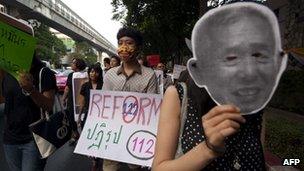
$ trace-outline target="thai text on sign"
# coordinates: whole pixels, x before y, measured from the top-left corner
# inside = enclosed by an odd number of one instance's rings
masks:
[[[158,94],[146,94],[131,92],[120,92],[95,90],[91,90],[90,97],[90,102],[88,114],[86,122],[77,145],[75,149],[75,153],[118,161],[146,166],[151,166],[154,155],[157,127],[162,96]]]
[[[0,68],[1,68],[12,75],[16,78],[18,79],[18,72],[21,71],[29,71],[29,68],[30,69],[36,43],[36,42],[35,38],[30,35],[15,28],[0,21]]]

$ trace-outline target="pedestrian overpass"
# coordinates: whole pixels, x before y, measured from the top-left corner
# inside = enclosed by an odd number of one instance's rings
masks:
[[[102,52],[108,53],[106,54],[111,55],[116,54],[116,48],[106,39],[84,20],[73,11],[69,7],[59,0],[0,0],[0,3],[6,5],[8,8],[8,14],[18,18],[27,19],[36,19],[41,22],[67,35],[77,41],[86,41],[94,47],[99,53],[99,57]],[[80,1],[78,2],[75,1],[75,3],[80,3]]]

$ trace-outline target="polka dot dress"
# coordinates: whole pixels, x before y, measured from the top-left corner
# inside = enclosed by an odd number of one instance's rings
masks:
[[[245,116],[246,120],[246,123],[241,125],[240,131],[227,139],[226,142],[226,151],[223,156],[219,157],[209,164],[206,168],[201,170],[248,170],[252,171],[256,170],[258,171],[265,170],[265,163],[264,159],[262,146],[260,140],[262,117],[262,112],[259,113],[247,116]],[[189,151],[200,143],[204,141],[203,129],[202,127],[201,118],[202,114],[198,114],[197,107],[192,104],[194,104],[191,98],[188,97],[187,116],[183,132],[182,139],[182,149],[184,153]],[[180,100],[182,103],[183,89],[181,85],[177,85],[176,87],[178,91]]]

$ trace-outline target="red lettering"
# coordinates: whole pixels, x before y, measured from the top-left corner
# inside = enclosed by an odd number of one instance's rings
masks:
[[[114,119],[114,117],[116,109],[119,109],[120,106],[117,106],[117,99],[119,98],[123,98],[123,96],[114,96],[113,110],[112,115],[112,119]]]
[[[138,125],[141,118],[142,115],[142,125],[145,125],[145,112],[144,108],[148,107],[151,103],[151,102],[150,98],[146,97],[142,98],[140,98],[140,103],[138,115],[137,119],[137,123]]]
[[[104,116],[104,110],[110,108],[110,106],[106,106],[105,102],[106,104],[106,99],[109,98],[111,98],[111,95],[104,95],[103,107],[102,108],[102,113],[101,117],[105,119],[109,119],[108,118],[107,116]]]
[[[147,124],[148,126],[150,123],[151,118],[153,111],[152,113],[152,109],[154,109],[154,115],[155,117],[160,109],[160,105],[161,106],[162,101],[161,99],[159,103],[157,107],[156,105],[156,100],[157,99],[153,98],[149,114],[149,116]]]
[[[98,103],[102,100],[102,96],[99,94],[93,94],[92,97],[92,103],[90,111],[90,114],[88,115],[91,115],[93,110],[92,110],[95,105],[98,110],[98,118],[100,114],[100,109],[98,105]]]

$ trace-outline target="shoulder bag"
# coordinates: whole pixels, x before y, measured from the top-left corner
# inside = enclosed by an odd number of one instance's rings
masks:
[[[55,109],[56,104],[55,103],[60,106],[60,111],[58,111],[54,110],[54,113],[50,115],[47,111],[42,111],[44,110],[40,109],[41,115],[41,119],[29,125],[31,131],[32,131],[34,139],[36,143],[42,158],[46,158],[56,151],[56,150],[62,146],[70,139],[71,135],[71,129],[68,118],[67,117],[67,110],[64,110],[64,109],[59,99],[59,98],[58,94],[55,94],[54,101],[54,105],[53,109]],[[42,68],[39,74],[39,92],[41,92],[41,79],[42,72],[44,68]]]

